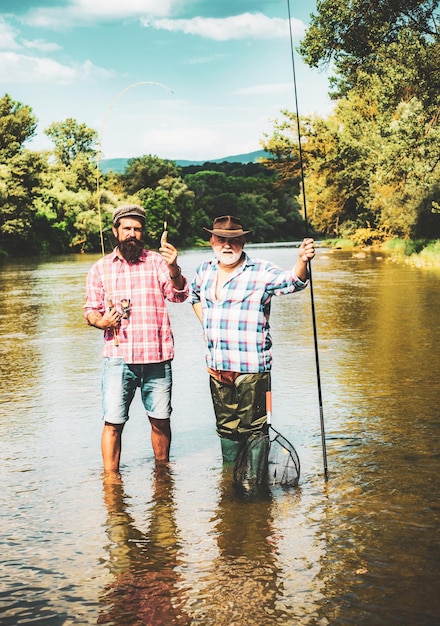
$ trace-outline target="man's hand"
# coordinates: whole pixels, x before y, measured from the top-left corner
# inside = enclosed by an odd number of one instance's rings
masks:
[[[121,315],[114,306],[107,310],[103,316],[102,321],[102,327],[105,329],[113,328],[117,328],[120,323]]]
[[[301,244],[299,248],[299,259],[305,263],[314,258],[315,254],[314,240],[311,238],[305,238]]]
[[[310,238],[305,238],[301,244],[299,248],[298,259],[294,269],[294,272],[298,278],[302,281],[304,281],[308,279],[307,265],[310,260],[314,258],[315,254],[314,240]]]
[[[105,330],[113,328],[117,328],[120,322],[121,315],[114,307],[109,308],[103,315],[97,311],[92,311],[88,314],[87,318],[89,323],[93,326],[100,329]]]
[[[181,269],[177,263],[177,258],[178,254],[176,248],[171,244],[164,240],[163,240],[159,249],[159,251],[166,262],[168,266],[170,278],[172,282],[174,288],[178,290],[182,290],[184,286],[184,280],[181,273]]]
[[[178,254],[176,248],[171,244],[166,241],[163,241],[159,250],[159,251],[166,262],[169,266],[170,273],[173,274],[173,269],[177,270],[175,272],[176,274],[178,270],[177,261],[177,256]]]

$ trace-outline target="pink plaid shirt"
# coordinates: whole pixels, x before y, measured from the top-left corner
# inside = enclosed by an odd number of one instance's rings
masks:
[[[104,332],[104,346],[102,355],[106,357],[121,357],[129,364],[156,363],[174,359],[174,342],[165,300],[173,302],[184,302],[188,296],[188,285],[186,279],[183,290],[174,289],[170,280],[168,266],[160,254],[145,249],[139,263],[130,264],[120,257],[116,248],[113,252],[96,262],[89,271],[86,282],[86,302],[84,307],[85,317],[94,310],[103,314],[110,301],[122,313],[121,300],[126,299],[130,300],[130,311],[127,319],[122,319],[118,331],[119,346],[115,346],[112,328]]]

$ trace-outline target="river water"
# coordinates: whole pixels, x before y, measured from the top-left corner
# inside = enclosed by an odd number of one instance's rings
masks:
[[[223,469],[203,359],[203,344],[199,325],[188,303],[169,306],[175,337],[172,458],[169,468],[155,470],[149,437],[149,426],[137,395],[124,434],[120,482],[103,480],[100,451],[100,404],[101,332],[86,326],[82,316],[85,275],[97,256],[84,255],[2,262],[0,280],[2,297],[0,359],[2,382],[0,432],[1,466],[1,556],[0,625],[200,625],[204,626],[291,625],[422,626],[440,623],[439,457],[440,391],[439,377],[440,273],[396,265],[378,256],[355,257],[348,253],[320,248],[313,263],[313,285],[329,479],[324,479],[310,291],[273,300],[272,321],[274,343],[273,392],[273,426],[294,443],[301,460],[301,484],[290,491],[273,491],[270,498],[242,499],[231,488],[231,469]],[[289,246],[247,249],[254,256],[269,259],[288,269],[297,253]],[[179,262],[188,278],[209,250],[182,252]]]

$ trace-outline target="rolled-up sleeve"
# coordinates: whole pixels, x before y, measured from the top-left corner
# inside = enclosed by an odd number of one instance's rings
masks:
[[[98,260],[89,271],[86,278],[86,292],[84,310],[84,316],[88,324],[88,316],[90,312],[97,311],[102,314],[105,312],[105,294],[104,285],[102,277],[102,262]]]

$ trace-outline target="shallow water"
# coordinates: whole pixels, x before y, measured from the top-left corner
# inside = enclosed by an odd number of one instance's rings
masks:
[[[231,488],[231,469],[222,467],[219,442],[216,438],[199,325],[189,304],[169,305],[175,337],[172,458],[169,470],[155,471],[149,438],[149,425],[137,396],[124,434],[121,481],[103,481],[100,452],[100,331],[86,327],[82,317],[85,273],[97,257],[82,255],[39,261],[9,261],[0,266],[3,307],[0,313],[2,391],[0,428],[1,466],[1,558],[0,625],[24,624],[207,625],[287,624],[292,625],[433,625],[439,623],[439,377],[440,275],[432,271],[397,266],[373,255],[361,260],[343,252],[319,249],[312,267],[329,479],[324,481],[310,291],[273,300],[272,315],[274,346],[273,390],[274,402],[273,425],[294,443],[302,462],[300,486],[287,492],[273,491],[269,499],[240,499]],[[249,252],[289,268],[297,254],[294,248],[258,248]],[[180,256],[181,267],[188,277],[209,251],[189,251]]]

